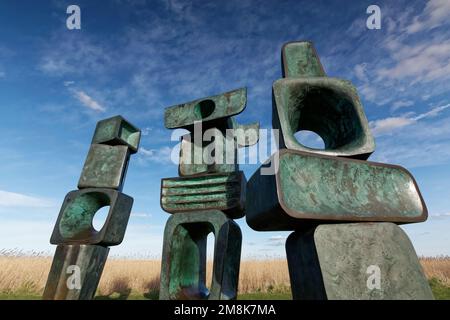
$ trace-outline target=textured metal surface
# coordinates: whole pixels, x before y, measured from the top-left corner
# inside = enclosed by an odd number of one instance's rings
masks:
[[[136,153],[139,147],[141,132],[139,129],[126,120],[121,116],[116,116],[98,122],[95,131],[92,141],[92,144],[124,145],[129,147],[131,153]]]
[[[91,146],[82,171],[78,184],[79,189],[96,187],[94,188],[108,188],[122,190],[129,160],[129,148],[126,146],[113,146],[97,144],[90,145]]]
[[[95,245],[58,245],[54,257],[50,272],[43,296],[43,300],[91,300],[94,296],[109,252],[109,248]],[[70,278],[80,276],[79,283],[81,287],[72,286],[77,282]],[[74,267],[79,268],[79,274]]]
[[[322,225],[308,233],[295,232],[288,238],[286,246],[292,290],[294,299],[384,299],[388,300],[401,299],[433,299],[433,295],[411,242],[401,228],[391,223],[356,223],[352,224]],[[380,270],[379,279],[379,288],[368,285],[372,280],[370,276],[375,274],[371,270],[374,266]]]
[[[240,218],[244,215],[244,211],[246,184],[245,176],[242,171],[226,174],[204,174],[190,177],[161,179],[161,206],[167,213],[188,213],[192,211],[217,209],[222,211],[232,218]]]
[[[184,300],[196,299],[225,300],[236,299],[238,282],[242,236],[239,226],[222,212],[216,210],[193,212],[187,214],[175,214],[168,220],[164,233],[164,239],[160,291],[160,300],[173,300],[177,299]],[[212,232],[215,237],[212,282],[210,290],[206,286],[206,247],[207,235]]]
[[[280,79],[273,84],[273,128],[281,130],[279,147],[302,151],[306,151],[319,154],[348,157],[362,159],[367,159],[375,148],[374,140],[356,90],[349,81],[332,78],[321,77],[315,78]],[[323,139],[325,146],[323,150],[311,148],[300,143],[293,135],[302,130],[314,131]]]
[[[130,215],[133,202],[132,198],[115,190],[96,188],[90,188],[69,192],[64,201],[57,220],[50,242],[53,244],[70,244],[74,243],[81,244],[117,245],[122,242]],[[93,218],[98,210],[104,206],[109,206],[109,211],[103,229],[96,231],[92,225]]]
[[[246,218],[249,225],[255,230],[264,231],[292,230],[302,228],[307,228],[313,223],[323,223],[327,221],[384,221],[402,223],[418,222],[425,221],[427,217],[427,209],[414,179],[408,171],[402,167],[352,159],[316,155],[309,153],[284,149],[279,152],[279,169],[276,175],[261,175],[259,170],[252,176],[247,185]]]
[[[241,88],[229,92],[218,95],[200,99],[190,102],[166,108],[164,119],[166,128],[172,129],[191,126],[195,122],[200,121],[205,122],[215,120],[225,120],[229,117],[238,114],[243,111],[246,105],[246,88]]]
[[[326,75],[319,58],[313,44],[308,41],[287,42],[282,48],[282,65],[283,77],[289,78],[306,77],[324,77]]]
[[[237,156],[238,154],[236,140],[232,137],[227,137],[219,131],[212,142],[208,141],[201,141],[197,142],[192,139],[190,134],[184,135],[182,138],[181,143],[179,167],[179,176],[190,176],[205,173],[225,173],[238,171]],[[220,153],[222,157],[214,157]],[[205,157],[209,161],[205,162]]]

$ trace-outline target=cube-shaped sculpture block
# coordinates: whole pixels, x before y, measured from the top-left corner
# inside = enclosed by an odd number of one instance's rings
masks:
[[[433,299],[433,295],[413,247],[407,236],[401,228],[391,223],[355,223],[349,224],[321,225],[309,232],[295,232],[290,235],[286,243],[286,247],[293,299],[309,300],[314,299],[323,300],[327,299],[334,300],[338,299],[377,300],[383,299],[390,300]]]
[[[273,129],[281,129],[279,147],[308,152],[327,155],[348,157],[360,159],[367,159],[375,148],[374,140],[369,128],[368,122],[355,88],[348,81],[332,78],[319,77],[315,78],[287,78],[276,81],[273,86]],[[298,142],[294,134],[303,130],[313,131],[323,139],[325,146],[323,150],[308,147]]]
[[[180,158],[179,165],[179,176],[190,176],[199,174],[214,173],[225,173],[238,171],[237,157],[238,153],[236,140],[232,137],[227,137],[217,130],[213,141],[194,141],[191,134],[184,135],[181,140]]]
[[[130,155],[128,146],[113,146],[98,144],[92,144],[86,159],[78,184],[78,189],[89,188],[109,188],[118,190],[122,190],[123,184],[126,174]]]
[[[68,192],[64,201],[57,220],[50,242],[53,244],[95,244],[107,246],[120,244],[124,237],[133,202],[133,198],[115,190],[96,188],[90,188]],[[97,211],[102,208],[109,206],[109,211],[104,225],[99,231],[95,230],[92,224],[93,219]]]
[[[138,149],[141,135],[141,131],[136,127],[126,120],[121,116],[116,116],[98,122],[95,131],[92,141],[92,144],[125,145],[129,147],[131,153],[136,153]]]
[[[189,177],[166,178],[161,180],[161,206],[167,213],[189,213],[193,211],[217,209],[222,211],[231,218],[241,218],[244,214],[246,183],[245,174],[241,171],[225,174],[205,174]]]
[[[178,105],[166,108],[165,113],[165,125],[167,129],[183,128],[187,128],[200,121],[204,123],[223,120],[226,124],[226,119],[243,111],[246,105],[246,88],[241,88],[236,90],[213,96]]]
[[[96,245],[58,245],[56,250],[43,296],[43,300],[93,300],[102,272],[108,256],[109,248]]]
[[[260,170],[269,164],[263,165],[251,178],[247,185],[246,218],[249,226],[258,231],[275,231],[308,228],[315,224],[327,222],[380,221],[403,223],[421,222],[427,219],[427,209],[417,185],[412,175],[404,168],[397,166],[359,160],[313,154],[309,153],[284,149],[273,155],[270,161],[275,161],[278,169],[275,175],[262,175]]]
[[[242,236],[239,226],[219,210],[194,212],[187,214],[176,214],[170,217],[165,226],[160,289],[160,300],[185,300],[196,299],[225,300],[236,299],[237,294]],[[207,235],[212,232],[215,237],[212,283],[209,291],[206,285],[206,253]]]
[[[309,41],[294,41],[284,44],[282,51],[282,64],[283,78],[315,77],[322,77],[326,76],[325,72],[319,58],[314,45]]]

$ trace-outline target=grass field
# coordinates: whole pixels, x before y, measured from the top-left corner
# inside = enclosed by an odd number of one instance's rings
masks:
[[[96,299],[157,299],[158,293],[160,268],[161,264],[159,260],[143,260],[109,259],[107,263],[97,292]],[[38,254],[31,256],[25,256],[3,252],[0,256],[0,299],[39,299],[43,291],[52,259]],[[241,264],[239,288],[239,299],[267,299],[271,300],[282,299],[291,299],[287,264],[285,260],[279,259],[267,259],[263,260],[244,260]],[[434,293],[436,299],[450,299],[450,257],[439,257],[437,258],[421,258],[421,262]],[[208,264],[208,278],[210,279],[212,265]]]

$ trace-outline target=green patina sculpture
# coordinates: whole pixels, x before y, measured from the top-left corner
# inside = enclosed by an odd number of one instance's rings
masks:
[[[351,223],[353,224],[321,225],[307,232],[295,232],[290,235],[286,243],[286,250],[289,267],[293,299],[353,299],[357,300],[380,299],[394,300],[427,299],[433,299],[432,293],[410,240],[401,228],[391,223]]]
[[[286,244],[293,299],[433,299],[432,294],[409,239],[396,225],[382,222],[407,223],[426,221],[427,209],[416,183],[410,173],[402,167],[365,161],[374,150],[375,144],[355,88],[348,81],[326,77],[323,67],[311,42],[290,42],[283,46],[282,53],[283,78],[273,84],[273,127],[280,130],[279,150],[251,177],[247,185],[246,210],[246,219],[249,226],[258,231],[294,230]],[[323,149],[309,148],[296,140],[295,133],[302,130],[309,130],[318,134],[326,144]],[[378,272],[380,287],[369,285],[368,264]],[[271,167],[278,169],[274,175],[264,175],[262,170]],[[353,224],[342,224],[342,222],[357,222]]]
[[[327,77],[324,71],[318,56],[311,42],[289,42],[282,47],[282,66],[284,78],[276,81],[273,86],[273,129],[280,129],[280,149],[285,148],[302,151],[308,151],[320,154],[364,159],[368,158],[375,148],[374,140],[370,132],[368,122],[355,88],[349,81]],[[323,139],[326,147],[322,150],[310,148],[297,141],[294,134],[302,130],[307,130],[315,132]]]
[[[243,111],[246,105],[246,89],[242,88],[237,90],[179,105],[167,108],[165,114],[165,126],[170,129],[186,128],[190,133],[182,137],[180,154],[179,171],[180,177],[161,179],[161,207],[167,212],[173,214],[167,223],[164,235],[160,291],[160,299],[236,299],[237,293],[242,236],[238,225],[231,219],[244,217],[246,182],[245,175],[239,169],[237,161],[237,148],[255,144],[258,139],[259,124],[240,125],[231,117]],[[212,231],[215,237],[213,269],[213,282],[209,291],[205,284],[206,264],[206,243],[207,237]]]
[[[222,212],[218,210],[198,211],[187,214],[176,214],[170,217],[166,225],[163,239],[171,241],[164,241],[163,252],[163,260],[161,274],[161,280],[160,299],[166,300],[171,299],[187,300],[194,299],[227,300],[236,299],[239,273],[241,244],[242,235],[239,226]],[[208,291],[206,284],[206,238],[211,231],[215,236],[214,249],[214,261],[211,287]]]
[[[246,216],[247,222],[253,229],[261,231],[273,231],[303,229],[310,227],[313,223],[323,223],[327,221],[386,221],[404,223],[425,221],[427,217],[427,209],[420,192],[414,179],[408,171],[402,167],[365,161],[318,155],[299,151],[284,149],[277,154],[279,159],[272,158],[268,161],[277,161],[279,166],[277,173],[273,175],[261,175],[261,168],[252,176],[248,183],[247,207]]]
[[[93,298],[109,251],[108,247],[120,244],[124,237],[133,202],[132,198],[120,192],[123,186],[130,155],[137,152],[141,135],[141,131],[119,116],[98,122],[91,145],[78,185],[79,190],[69,192],[64,201],[55,225],[50,242],[57,245],[56,251],[44,292],[43,298],[50,300],[85,300]],[[96,213],[103,207],[110,207],[104,226],[99,230],[94,229],[92,222]]]

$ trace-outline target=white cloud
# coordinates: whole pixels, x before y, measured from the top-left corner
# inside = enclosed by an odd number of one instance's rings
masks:
[[[410,125],[420,120],[425,118],[434,117],[446,109],[450,108],[450,104],[436,107],[427,112],[418,115],[414,117],[411,116],[407,117],[406,116],[402,117],[391,117],[383,119],[372,121],[369,124],[371,128],[372,132],[375,136],[380,136],[385,134],[389,134],[396,130]]]
[[[22,194],[6,191],[0,190],[0,207],[52,207],[55,205],[50,200]]]
[[[426,30],[429,30],[438,27],[447,23],[450,15],[450,1],[446,0],[429,0],[426,5],[424,11],[413,19],[413,23],[408,26],[406,30],[410,34]]]
[[[105,112],[106,108],[100,104],[82,90],[71,90],[75,98],[76,98],[86,107],[94,111],[101,112]]]
[[[140,147],[139,150],[138,154],[145,160],[147,160],[159,163],[164,163],[166,164],[172,162],[175,160],[177,161],[173,163],[178,163],[178,153],[171,148],[167,146],[165,146],[158,149],[147,149],[143,147]],[[173,160],[171,159],[174,158]]]
[[[274,236],[269,237],[269,239],[267,240],[272,241],[283,241],[287,239],[287,236],[278,235]]]
[[[409,107],[414,105],[414,102],[410,100],[399,100],[401,101],[396,101],[396,102],[392,104],[392,110],[396,110],[400,108]]]

